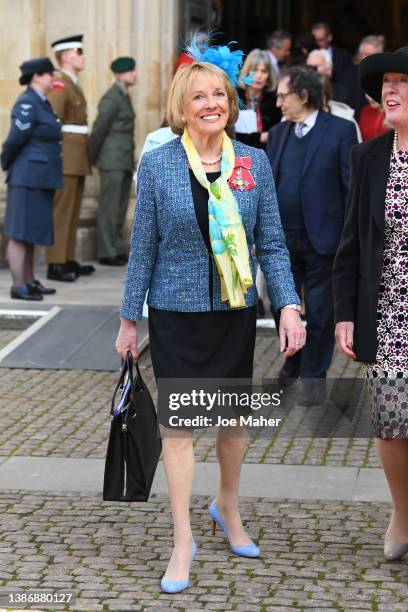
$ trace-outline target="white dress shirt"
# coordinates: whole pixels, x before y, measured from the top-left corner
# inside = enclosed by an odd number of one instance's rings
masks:
[[[306,135],[314,126],[316,122],[318,114],[318,109],[310,113],[303,121],[295,123],[295,135],[300,138]]]

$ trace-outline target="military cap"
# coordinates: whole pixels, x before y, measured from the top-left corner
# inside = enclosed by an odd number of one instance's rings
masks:
[[[131,57],[120,57],[112,61],[110,68],[115,73],[122,73],[130,71],[134,69],[136,65],[136,61]]]
[[[28,60],[24,62],[20,65],[21,75],[18,82],[22,85],[29,83],[31,79],[34,74],[53,73],[55,70],[55,68],[51,61],[48,57],[41,57]]]
[[[82,41],[84,36],[82,35],[77,35],[57,40],[51,44],[51,46],[55,53],[67,50],[74,49],[82,49],[83,45]]]

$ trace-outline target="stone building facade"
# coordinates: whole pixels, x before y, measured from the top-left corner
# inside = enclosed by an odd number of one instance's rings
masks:
[[[11,107],[22,90],[18,83],[20,62],[33,57],[47,55],[54,59],[50,45],[54,40],[83,32],[86,57],[86,68],[80,75],[81,85],[87,98],[89,125],[93,122],[100,97],[114,80],[109,67],[111,60],[120,55],[131,55],[137,59],[138,84],[130,90],[137,116],[135,131],[138,153],[141,149],[146,133],[158,128],[163,118],[167,93],[180,43],[187,29],[201,24],[207,26],[211,17],[211,0],[68,0],[0,0],[0,29],[2,33],[0,40],[0,142],[4,141],[9,128]],[[98,176],[95,168],[93,175],[87,178],[78,237],[78,258],[92,260],[95,256],[95,217],[98,189]],[[3,224],[5,201],[4,173],[0,173],[0,229]],[[5,239],[0,242],[0,261],[4,263]],[[128,225],[132,216],[133,206],[129,206]]]

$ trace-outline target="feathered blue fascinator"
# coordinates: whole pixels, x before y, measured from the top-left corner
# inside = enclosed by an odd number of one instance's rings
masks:
[[[236,87],[239,81],[247,85],[251,84],[253,80],[252,76],[239,78],[239,74],[243,63],[244,54],[242,50],[231,51],[229,47],[232,44],[237,44],[236,41],[232,41],[225,46],[209,46],[209,35],[203,37],[203,34],[195,34],[192,39],[191,44],[186,47],[186,52],[194,61],[211,63],[224,71],[227,75],[234,87]]]

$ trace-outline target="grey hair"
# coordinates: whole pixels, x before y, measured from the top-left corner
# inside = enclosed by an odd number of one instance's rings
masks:
[[[359,43],[358,52],[362,52],[362,49],[363,45],[368,44],[373,46],[377,48],[379,52],[383,52],[384,50],[384,46],[382,41],[379,36],[373,35],[369,35],[364,37],[363,37]]]
[[[256,68],[260,63],[264,65],[268,72],[268,78],[265,87],[265,91],[271,91],[275,86],[275,81],[273,69],[268,53],[266,51],[259,49],[253,49],[247,56],[244,63],[240,73],[240,79],[246,76],[250,75],[251,71],[256,70]],[[240,88],[245,88],[245,84],[239,83]]]
[[[307,59],[314,55],[317,56],[322,57],[325,62],[326,66],[332,70],[333,68],[333,61],[331,56],[329,52],[325,49],[315,49],[310,52]]]
[[[268,49],[273,47],[278,48],[282,48],[284,41],[288,39],[291,40],[292,38],[290,33],[286,30],[280,29],[281,30],[276,30],[271,33],[268,37],[266,43]]]

